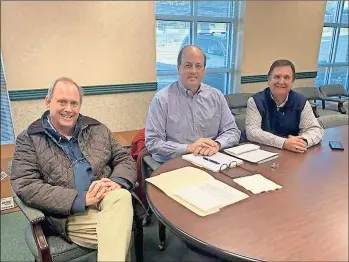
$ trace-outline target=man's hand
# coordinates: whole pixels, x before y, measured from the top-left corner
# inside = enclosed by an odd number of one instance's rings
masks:
[[[218,143],[209,138],[200,138],[200,139],[189,145],[188,144],[187,150],[189,153],[193,153],[195,155],[201,155],[210,156],[218,152],[219,148],[219,147]]]
[[[113,181],[108,178],[101,178],[103,179],[92,182],[86,194],[86,206],[92,205],[98,202],[104,198],[107,194],[109,192],[116,189],[120,189],[121,187],[119,184]]]
[[[121,185],[113,181],[108,178],[102,178],[101,180],[105,185],[106,186],[108,187],[106,192],[108,193],[109,192],[116,189],[120,189],[122,188]]]
[[[292,136],[290,135],[286,140],[284,144],[283,148],[293,152],[299,153],[303,153],[307,151],[307,145],[303,138],[299,136]]]

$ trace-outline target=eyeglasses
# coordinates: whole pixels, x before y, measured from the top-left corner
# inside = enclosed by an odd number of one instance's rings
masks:
[[[220,166],[219,172],[220,172],[228,168],[232,168],[237,166],[237,161],[233,161],[228,164],[225,163]]]

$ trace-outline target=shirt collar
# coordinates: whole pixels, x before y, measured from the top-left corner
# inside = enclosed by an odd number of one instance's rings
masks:
[[[278,108],[284,107],[288,100],[289,96],[289,93],[287,96],[285,100],[283,101],[285,102],[283,102],[279,105],[275,99],[274,98],[271,92],[270,93],[272,99],[275,103]]]
[[[43,127],[52,135],[59,141],[63,138],[61,137],[67,138],[65,139],[69,140],[74,137],[76,137],[77,138],[82,125],[82,115],[79,114],[79,116],[73,132],[72,136],[64,136],[59,133],[54,127],[52,123],[50,118],[49,111],[47,111],[43,114],[42,119]]]
[[[195,95],[191,92],[192,91],[188,89],[184,87],[184,86],[179,79],[178,81],[177,81],[180,92],[187,96],[192,97]],[[198,94],[203,91],[202,84],[203,83],[201,83],[199,88],[197,92],[195,93]]]

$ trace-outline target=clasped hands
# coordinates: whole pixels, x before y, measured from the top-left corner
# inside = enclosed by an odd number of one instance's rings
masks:
[[[199,139],[193,143],[188,145],[187,150],[187,152],[192,153],[195,155],[211,156],[219,151],[220,147],[219,143],[216,142],[209,138],[201,138]]]
[[[92,182],[86,194],[86,206],[89,206],[94,204],[98,202],[104,198],[109,192],[116,189],[120,189],[121,187],[119,184],[113,181],[108,178],[102,178],[101,180],[97,180]]]
[[[307,144],[303,139],[301,136],[292,136],[290,135],[286,140],[284,143],[284,144],[283,148],[293,152],[299,153],[303,153],[307,151]]]

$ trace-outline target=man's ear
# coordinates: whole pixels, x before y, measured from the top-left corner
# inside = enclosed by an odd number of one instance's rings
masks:
[[[47,98],[49,97],[45,97],[45,105],[48,110],[50,107],[50,105],[51,101]]]

